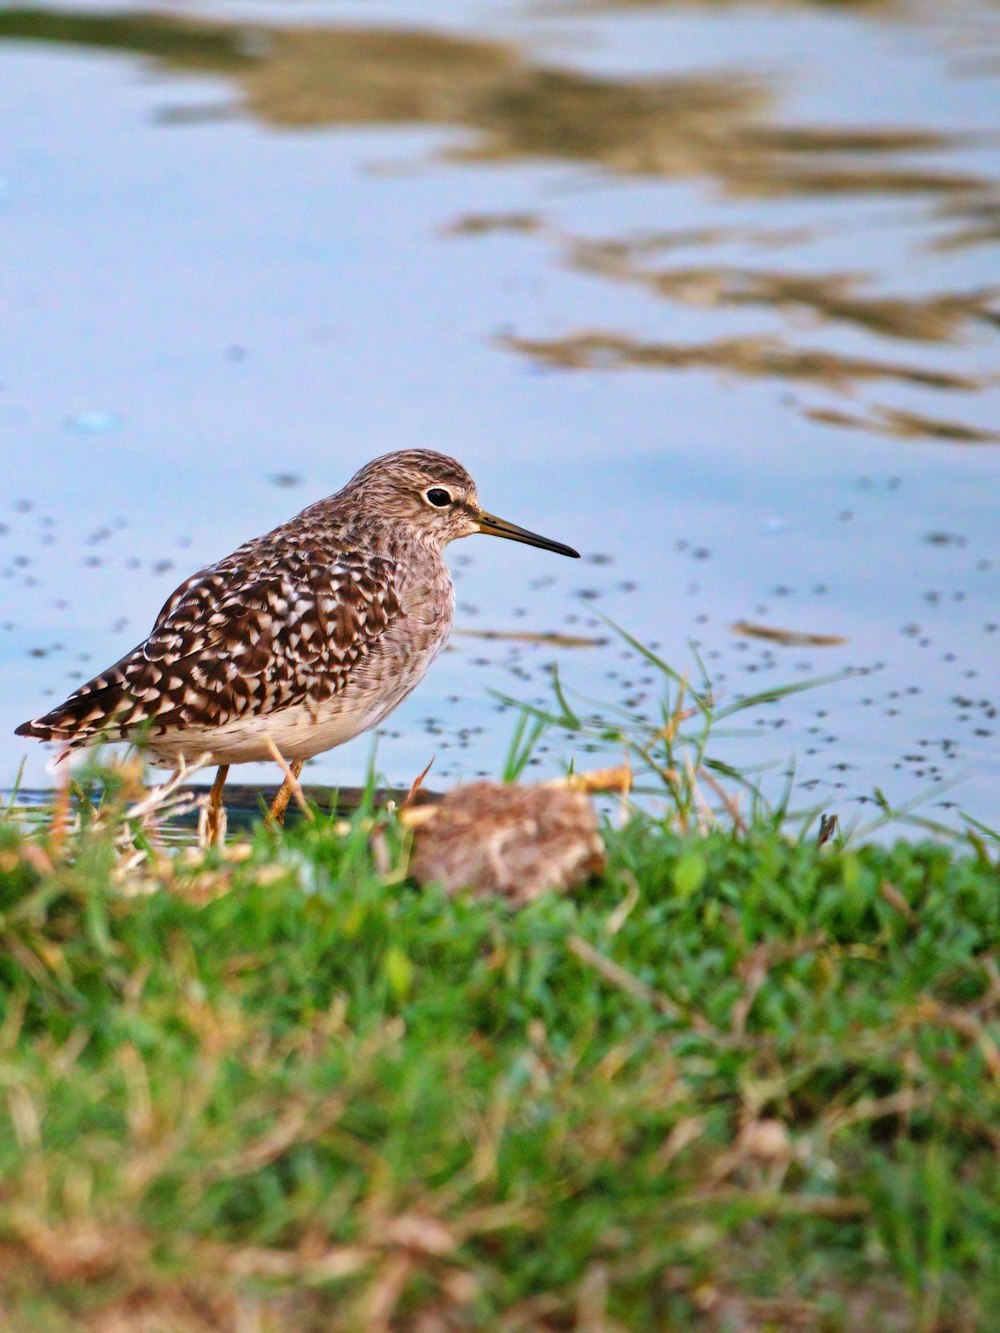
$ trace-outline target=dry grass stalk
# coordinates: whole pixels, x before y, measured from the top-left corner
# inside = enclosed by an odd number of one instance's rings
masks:
[[[196,802],[196,798],[186,793],[174,801],[175,795],[191,776],[211,764],[211,755],[205,752],[189,765],[182,756],[179,766],[164,783],[150,788],[145,797],[126,809],[124,816],[126,822],[136,820],[144,822],[151,817],[163,817],[167,814],[178,814],[190,809]]]
[[[433,756],[424,769],[416,776],[411,784],[410,788],[401,808],[403,810],[410,808],[414,803],[422,787],[425,778],[432,768],[434,761]]]
[[[598,972],[603,979],[618,989],[647,1004],[663,1014],[680,1021],[683,1016],[679,1007],[663,993],[655,989],[609,958],[580,936],[574,935],[567,940],[567,948],[578,959]]]
[[[633,777],[631,765],[624,764],[581,773],[574,773],[548,781],[542,785],[555,789],[566,789],[591,794],[619,792],[627,796],[632,787]]]

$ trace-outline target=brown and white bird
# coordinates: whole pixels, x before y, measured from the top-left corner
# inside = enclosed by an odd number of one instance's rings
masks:
[[[452,541],[481,531],[578,558],[576,551],[482,511],[472,477],[455,459],[429,450],[405,450],[369,462],[337,494],[314,503],[291,520],[188,578],[166,601],[147,639],[48,713],[17,728],[17,734],[62,743],[65,753],[104,740],[139,740],[157,761],[175,768],[206,755],[220,768],[212,792],[212,815],[217,816],[229,764],[284,757],[291,770],[275,807],[287,805],[289,781],[297,778],[304,761],[373,728],[413,690],[448,639],[453,620],[454,590],[442,549]]]

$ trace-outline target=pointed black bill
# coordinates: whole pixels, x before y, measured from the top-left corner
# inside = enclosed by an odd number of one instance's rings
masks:
[[[481,512],[478,516],[479,530],[485,534],[500,537],[527,544],[573,558],[580,558],[579,552],[569,546],[549,539],[506,521],[486,512]]]

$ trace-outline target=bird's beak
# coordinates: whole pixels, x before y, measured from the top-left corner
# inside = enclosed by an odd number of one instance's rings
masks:
[[[527,544],[574,558],[580,558],[579,552],[569,546],[549,539],[485,512],[479,512],[477,519],[479,531],[486,534]]]

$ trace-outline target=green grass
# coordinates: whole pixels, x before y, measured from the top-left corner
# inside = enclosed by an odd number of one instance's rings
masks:
[[[696,833],[643,814],[608,832],[609,867],[601,882],[518,911],[416,888],[405,879],[405,836],[385,820],[377,872],[370,848],[371,812],[359,811],[346,835],[323,817],[278,836],[258,827],[247,855],[149,853],[130,867],[120,817],[93,818],[60,844],[20,823],[0,828],[0,1319],[11,1330],[662,1329],[987,1330],[1000,1303],[1000,883],[988,841],[839,848],[788,838],[772,820]]]
[[[572,698],[554,675],[552,709],[523,709],[503,776],[520,779],[543,731],[561,731],[574,749],[627,757],[646,804],[613,808],[605,829],[609,866],[600,881],[521,909],[416,887],[407,877],[408,834],[368,803],[347,824],[322,814],[281,834],[261,825],[222,853],[168,844],[157,811],[135,814],[140,764],[79,785],[69,827],[58,833],[42,812],[7,811],[0,838],[0,1326],[21,1331],[382,1330],[840,1330],[987,1333],[1000,1306],[1000,890],[997,832],[970,820],[961,837],[905,811],[924,840],[877,846],[847,834],[818,846],[818,810],[792,812],[787,788],[774,802],[718,753],[724,725],[789,689],[723,704],[625,636],[663,678],[664,704],[655,723]],[[878,830],[898,815],[879,794]]]

